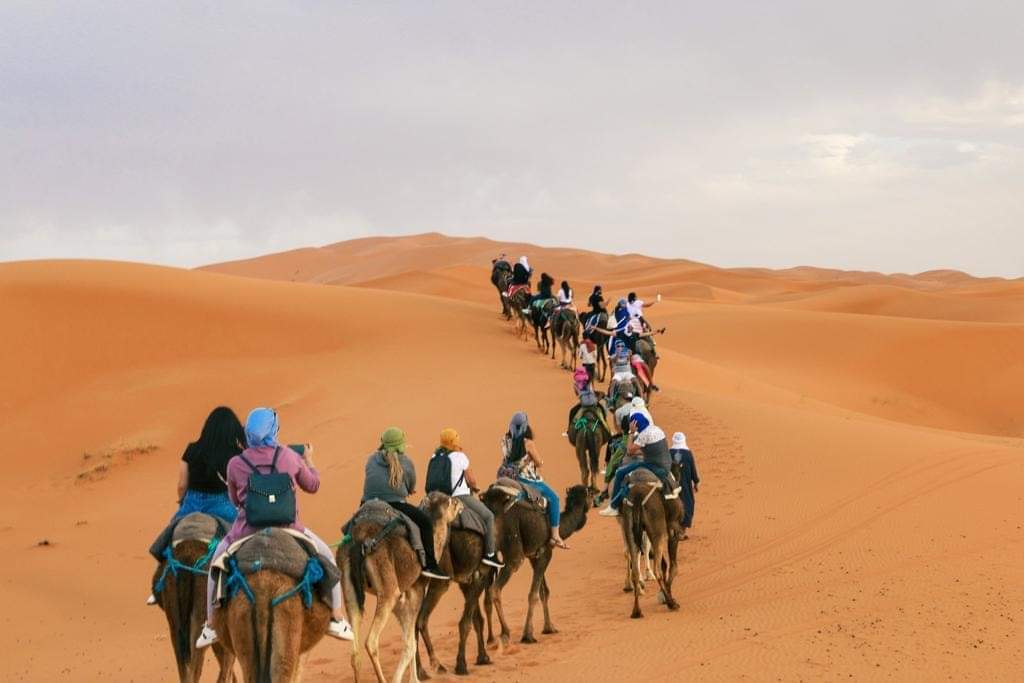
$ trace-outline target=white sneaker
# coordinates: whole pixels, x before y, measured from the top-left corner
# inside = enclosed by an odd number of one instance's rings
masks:
[[[345,619],[337,620],[332,618],[330,622],[327,634],[338,639],[343,640],[350,641],[354,640],[354,634],[349,624]]]
[[[490,555],[486,555],[482,558],[481,562],[486,565],[496,568],[500,569],[506,566],[498,559],[496,554],[492,554]]]
[[[601,510],[597,513],[601,516],[610,517],[616,517],[620,514],[618,510],[609,506]]]
[[[681,490],[681,487],[676,487],[673,491],[663,497],[666,500],[677,499]]]
[[[219,638],[215,630],[207,624],[204,624],[203,628],[199,637],[197,640],[195,645],[197,649],[201,649],[213,644],[219,640]]]
[[[154,594],[150,594],[146,601],[146,605],[149,606],[153,606],[158,604]]]

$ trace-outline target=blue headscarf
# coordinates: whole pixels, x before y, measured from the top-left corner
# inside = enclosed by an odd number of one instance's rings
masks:
[[[637,423],[637,433],[641,433],[650,426],[650,422],[646,416],[642,413],[637,412],[630,415],[630,421]]]
[[[277,439],[279,427],[277,413],[271,409],[262,407],[253,410],[248,416],[245,428],[246,439],[249,447],[272,446],[278,446]]]

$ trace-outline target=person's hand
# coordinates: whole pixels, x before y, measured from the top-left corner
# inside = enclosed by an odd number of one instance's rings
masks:
[[[656,296],[656,302],[661,302],[662,298],[662,296],[659,292]]]
[[[313,448],[312,444],[307,443],[305,446],[304,452],[302,456],[303,459],[309,467],[314,467],[313,452]]]
[[[693,483],[693,488],[694,492],[698,492],[699,490],[699,485],[695,483],[694,485]]]

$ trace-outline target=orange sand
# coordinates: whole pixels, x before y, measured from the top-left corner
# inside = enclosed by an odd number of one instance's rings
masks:
[[[0,665],[1,680],[174,680],[174,665],[162,613],[143,604],[153,566],[145,548],[173,510],[177,459],[211,407],[226,402],[242,414],[263,403],[280,409],[284,440],[312,440],[324,481],[320,494],[300,500],[304,521],[332,540],[359,497],[363,463],[381,429],[395,423],[407,429],[421,471],[441,427],[458,427],[478,472],[490,474],[498,462],[497,441],[511,412],[525,407],[536,426],[550,481],[560,490],[579,477],[573,453],[560,434],[571,398],[569,376],[512,335],[488,279],[490,258],[500,251],[529,254],[535,268],[572,281],[581,304],[593,283],[602,282],[610,298],[635,287],[644,298],[667,297],[648,317],[667,327],[653,414],[666,431],[686,430],[703,478],[693,534],[680,548],[679,612],[670,614],[647,597],[643,621],[630,621],[618,527],[596,515],[551,566],[553,615],[562,633],[497,653],[494,667],[471,667],[474,680],[667,680],[690,676],[724,680],[937,679],[1011,680],[1019,676],[1024,618],[1024,420],[1024,283],[945,272],[894,276],[819,270],[726,270],[695,263],[423,235],[361,240],[188,271],[124,263],[63,261],[0,264],[0,312],[10,325],[0,340],[0,404],[11,447],[0,506],[2,627],[8,647]],[[311,654],[306,680],[350,680],[347,645],[324,641]],[[434,619],[443,661],[453,663],[458,591],[451,591]],[[506,601],[515,630],[522,626],[526,573],[513,580]],[[386,652],[390,665],[398,648],[393,628]]]

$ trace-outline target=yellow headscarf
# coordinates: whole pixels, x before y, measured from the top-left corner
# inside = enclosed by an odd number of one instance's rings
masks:
[[[458,432],[453,428],[446,428],[440,432],[440,443],[442,447],[449,451],[457,451],[461,450],[461,441]]]

